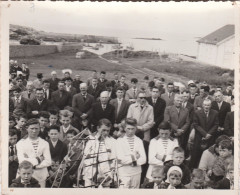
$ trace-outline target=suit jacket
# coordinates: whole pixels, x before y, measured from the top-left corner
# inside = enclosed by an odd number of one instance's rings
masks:
[[[234,112],[232,111],[233,112],[228,112],[226,115],[225,121],[224,124],[224,133],[229,136],[234,136]]]
[[[60,141],[65,142],[66,138],[66,133],[68,132],[64,132],[62,124],[60,127],[60,131],[59,140],[62,140]],[[70,124],[70,126],[68,130],[73,130],[77,132],[75,133],[79,133],[79,130],[74,127]]]
[[[152,97],[147,97],[147,100],[149,104],[153,107],[154,113],[154,119],[155,125],[157,128],[159,124],[163,121],[164,117],[164,112],[166,107],[166,103],[164,99],[163,101],[163,99],[159,97],[156,102],[154,106],[153,104]]]
[[[92,95],[88,94],[87,94],[85,102],[84,99],[81,93],[77,93],[79,94],[74,95],[72,101],[72,106],[77,117],[79,117],[84,113],[91,117],[92,111],[92,106],[95,101],[94,97]]]
[[[95,90],[92,85],[89,86],[87,92],[88,93],[94,97],[96,100],[100,95],[100,94],[102,91],[102,87],[101,86],[97,84],[97,86]]]
[[[129,86],[125,83],[124,82],[123,87],[120,82],[115,85],[115,89],[119,88],[117,87],[122,87],[125,91],[126,92],[129,88]]]
[[[111,81],[113,87],[114,89],[117,83],[118,85],[119,81],[118,79],[118,81],[114,80]]]
[[[194,101],[194,108],[196,111],[198,107],[202,108],[203,101],[206,99],[210,99],[212,102],[213,100],[214,99],[210,96],[208,96],[204,98],[200,97],[202,96],[197,96]]]
[[[114,105],[115,111],[115,123],[119,124],[122,120],[126,118],[128,110],[130,104],[127,100],[123,99],[118,113],[117,114],[118,104],[118,100],[117,98],[115,99],[110,100],[110,103],[113,107]]]
[[[33,176],[35,178],[39,181],[45,181],[48,175],[48,173],[47,166],[48,168],[51,164],[51,158],[49,146],[48,142],[40,138],[38,138],[39,141],[37,155],[35,152],[32,144],[30,139],[28,138],[27,138],[19,141],[16,146],[17,146],[17,154],[19,162],[20,163],[25,160],[26,160],[32,163],[34,167],[35,165],[36,167],[36,169],[34,169]],[[39,164],[37,159],[35,158],[41,156],[45,157],[44,158],[44,160]],[[28,157],[28,158],[25,157],[25,153]]]
[[[68,92],[64,90],[62,93],[62,95],[60,98],[60,91],[58,90],[56,91],[54,91],[51,96],[51,100],[58,109],[60,110],[64,109],[65,106],[71,106],[71,94]]]
[[[97,125],[97,124],[99,120],[104,118],[109,119],[112,123],[113,125],[115,121],[115,110],[114,106],[110,105],[112,104],[107,104],[106,108],[104,111],[102,108],[101,102],[98,102],[92,105],[92,121],[93,125]]]
[[[60,80],[61,79],[57,78],[54,80],[51,78],[48,80],[50,84],[50,89],[54,91],[58,90],[58,83]]]
[[[51,140],[48,141],[50,149],[51,157],[54,160],[59,160],[61,162],[64,158],[67,155],[68,151],[67,145],[60,140],[58,140],[56,146],[54,147],[51,141]]]
[[[180,107],[180,109],[179,114],[175,105],[172,106],[170,106],[166,107],[164,115],[164,120],[170,123],[171,127],[172,130],[175,131],[178,129],[183,129],[181,130],[187,131],[189,127],[190,123],[189,116],[189,112],[187,108],[184,108]]]
[[[168,92],[167,92],[163,94],[162,93],[161,97],[164,101],[165,99],[166,105],[166,106],[170,106],[174,104],[173,101],[174,103],[175,92],[174,94],[173,91],[171,95],[169,99]]]
[[[30,100],[27,104],[27,114],[29,118],[37,117],[31,113],[33,112],[31,111],[48,111],[55,108],[49,100],[43,99],[42,103],[41,104],[40,106],[37,100],[38,99],[32,99],[34,100]]]
[[[105,81],[101,81],[99,77],[98,82],[98,84],[101,88],[105,88],[107,86],[105,85],[108,80],[106,79],[103,80]]]
[[[134,99],[136,100],[139,92],[141,91],[138,89],[136,89],[136,93],[134,95],[134,91],[133,88],[131,88],[127,90],[125,95],[125,99],[127,100]]]
[[[193,120],[194,110],[194,106],[189,102],[187,102],[186,107],[188,109],[189,113],[190,124],[191,124]]]
[[[74,80],[72,84],[73,87],[76,88],[77,93],[81,92],[80,91],[80,84],[83,83],[81,80]]]
[[[220,109],[219,111],[218,103],[215,101],[213,101],[212,104],[212,109],[216,110],[217,112],[218,110],[219,122],[219,126],[222,127],[224,126],[224,123],[227,113],[231,111],[231,107],[230,104],[224,101],[223,101]]]
[[[70,93],[71,97],[73,97],[76,93],[77,95],[77,91],[75,87],[71,86],[70,91],[66,91],[69,93]]]
[[[23,91],[21,94],[21,96],[25,98],[27,101],[31,100],[35,98],[35,93],[33,92],[30,93],[30,99],[28,96],[28,91]]]
[[[48,99],[46,96],[45,98],[49,100],[51,100],[51,95],[53,91],[52,89],[49,89]],[[44,93],[45,95],[45,90]]]
[[[27,109],[27,103],[28,101],[23,97],[21,97],[20,103],[17,103],[15,99],[15,97],[10,98],[12,99],[14,107],[14,111],[19,110],[17,111],[21,111],[25,113],[26,113]]]
[[[218,128],[219,122],[218,112],[212,109],[209,111],[209,115],[208,118],[203,110],[199,110],[195,112],[193,120],[193,126],[195,130],[195,141],[198,141],[198,144],[200,140],[208,134],[214,135],[216,132]]]

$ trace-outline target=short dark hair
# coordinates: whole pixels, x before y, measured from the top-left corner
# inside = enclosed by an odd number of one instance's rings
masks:
[[[57,125],[52,125],[47,129],[49,129],[48,132],[50,132],[50,130],[58,130],[56,131],[60,132],[60,127]]]
[[[23,80],[23,78],[18,76],[15,80],[17,81],[18,80]]]
[[[105,71],[101,71],[100,74],[106,74],[106,72]]]
[[[149,76],[145,76],[144,79],[145,80],[149,80]]]
[[[200,89],[204,89],[204,92],[208,92],[209,94],[210,88],[209,86],[201,86]]]
[[[17,135],[17,130],[15,129],[9,129],[9,136],[11,137]]]
[[[148,84],[148,87],[154,87],[155,84],[154,81],[150,81]]]
[[[122,77],[126,78],[126,76],[125,75],[121,75],[120,79]]]
[[[169,82],[167,85],[167,86],[172,85],[174,86],[173,82]]]
[[[19,165],[19,170],[24,169],[31,169],[29,168],[33,169],[33,167],[32,163],[26,160],[22,161]]]
[[[125,128],[126,126],[126,125],[137,126],[137,120],[134,118],[126,118],[125,121]]]
[[[78,134],[77,133],[74,129],[71,129],[67,131],[66,134],[73,134],[74,136]]]
[[[153,86],[152,89],[157,89],[159,92],[159,88],[155,86]]]
[[[36,88],[36,91],[44,91],[43,88]]]
[[[159,80],[163,82],[165,82],[165,78],[160,78]]]
[[[223,140],[229,140],[230,142],[230,138],[226,135],[222,135],[218,137],[215,141],[216,148],[217,147],[218,147],[220,142]]]
[[[100,126],[104,125],[108,127],[112,127],[112,123],[110,122],[111,121],[105,118],[101,119],[100,119],[97,124],[98,127],[102,127]]]
[[[119,87],[115,90],[118,91],[119,90],[120,91],[124,91],[123,87]]]
[[[66,77],[68,78],[64,78],[64,81],[71,81],[72,83],[73,79],[70,77]]]
[[[191,92],[189,90],[185,89],[181,92],[181,94],[185,93],[189,94]]]
[[[196,88],[197,87],[196,84],[192,83],[188,86],[191,88],[192,87]]]
[[[16,120],[20,120],[22,118],[27,119],[27,115],[25,114],[20,114],[15,117]]]
[[[138,79],[136,78],[132,78],[131,81],[131,83],[138,83]]]
[[[173,154],[174,152],[181,153],[185,153],[184,149],[180,147],[175,147],[173,150]]]
[[[9,115],[9,121],[13,121],[16,122],[15,119],[15,117],[11,115],[10,117]]]
[[[62,80],[61,80],[57,82],[59,83],[57,84],[64,84],[65,86],[65,82]]]
[[[234,151],[233,150],[233,145],[232,141],[228,140],[223,140],[219,143],[219,147],[223,148],[221,149],[226,149]]]
[[[45,111],[40,111],[38,115],[38,118],[40,118],[40,117],[49,119],[49,113]]]
[[[170,122],[164,121],[160,123],[158,127],[158,130],[162,129],[163,130],[170,130],[171,132],[171,127],[169,123]]]
[[[193,178],[205,178],[205,172],[201,169],[193,169],[191,176]]]
[[[58,111],[56,110],[49,110],[49,115],[57,115],[58,117]]]
[[[31,118],[33,119],[30,119],[27,121],[25,126],[28,127],[31,125],[35,124],[39,124],[39,121],[35,118]]]

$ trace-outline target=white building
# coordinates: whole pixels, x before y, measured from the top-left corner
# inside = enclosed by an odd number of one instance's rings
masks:
[[[235,30],[235,26],[233,25],[226,25],[221,28],[198,40],[198,50],[197,59],[202,62],[209,64],[220,66],[220,67],[233,69],[234,67],[234,44],[235,36],[234,38]]]

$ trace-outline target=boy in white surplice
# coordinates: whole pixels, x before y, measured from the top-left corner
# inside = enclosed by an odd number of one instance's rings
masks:
[[[84,152],[84,154],[86,158],[84,161],[84,168],[83,172],[85,184],[85,187],[94,187],[99,185],[103,180],[105,177],[105,181],[103,182],[103,186],[105,187],[109,187],[111,182],[112,176],[111,171],[115,166],[115,146],[116,140],[110,136],[109,135],[110,130],[112,126],[111,122],[107,119],[102,119],[98,122],[97,129],[97,133],[89,136],[90,139],[87,143]]]

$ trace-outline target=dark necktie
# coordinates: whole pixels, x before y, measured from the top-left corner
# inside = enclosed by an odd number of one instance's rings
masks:
[[[12,144],[10,147],[10,156],[14,156],[14,150]]]
[[[31,93],[28,93],[28,99],[30,99]]]
[[[83,95],[84,103],[86,100],[86,95]]]

